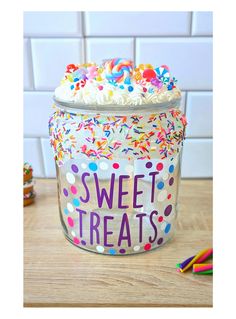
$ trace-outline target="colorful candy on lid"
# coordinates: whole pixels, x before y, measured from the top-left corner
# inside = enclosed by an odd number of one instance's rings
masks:
[[[67,65],[65,75],[61,82],[61,84],[55,91],[55,96],[58,101],[76,102],[80,104],[100,104],[107,105],[112,104],[129,105],[155,104],[180,99],[181,93],[176,84],[177,80],[171,76],[168,66],[164,65],[156,67],[150,64],[140,64],[135,66],[132,60],[121,58],[113,58],[115,59],[106,60],[100,65],[94,63],[76,64],[71,64]]]

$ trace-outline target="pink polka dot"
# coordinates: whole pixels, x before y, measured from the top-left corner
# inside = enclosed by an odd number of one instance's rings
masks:
[[[163,216],[159,216],[158,219],[159,222],[162,222],[163,220]]]
[[[74,226],[74,222],[72,218],[70,217],[69,216],[67,220],[70,227],[73,227]]]
[[[149,243],[145,244],[144,249],[145,251],[146,249],[146,251],[151,249],[151,245],[152,244]]]
[[[78,238],[76,237],[75,236],[73,240],[74,244],[78,245],[80,242]]]
[[[73,185],[72,184],[71,189],[72,194],[77,194],[77,188]]]
[[[119,168],[119,164],[118,163],[114,163],[113,166],[114,169],[118,169]]]
[[[158,163],[156,166],[157,170],[160,171],[163,169],[163,164],[162,163]]]

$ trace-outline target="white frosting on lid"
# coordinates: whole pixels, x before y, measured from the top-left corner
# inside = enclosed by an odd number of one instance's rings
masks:
[[[117,58],[107,61],[101,66],[95,64],[71,65],[67,66],[67,70],[60,86],[55,89],[55,98],[57,101],[89,105],[135,105],[156,104],[173,101],[181,98],[181,91],[176,85],[176,80],[170,76],[169,69],[167,66],[163,66],[155,68],[149,64],[142,64],[137,67],[133,67],[133,62],[125,59]]]

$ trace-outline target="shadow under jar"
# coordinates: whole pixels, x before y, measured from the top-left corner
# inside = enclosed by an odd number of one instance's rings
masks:
[[[97,107],[93,106],[59,102],[55,99],[55,111],[49,121],[50,141],[54,151],[56,164],[60,218],[64,234],[69,241],[77,246],[90,251],[111,255],[120,255],[133,254],[148,251],[161,246],[169,240],[174,235],[177,213],[178,191],[179,186],[181,153],[185,131],[186,121],[184,116],[179,109],[180,99],[156,105],[131,106],[127,107],[114,105]]]

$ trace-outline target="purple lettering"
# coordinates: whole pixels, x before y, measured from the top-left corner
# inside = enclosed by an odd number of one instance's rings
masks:
[[[157,233],[157,228],[153,220],[153,215],[158,215],[158,212],[154,210],[154,211],[151,212],[150,217],[150,222],[152,226],[154,231],[154,235],[153,240],[151,236],[149,236],[149,242],[152,243],[156,240],[158,234]]]
[[[115,246],[113,244],[109,244],[107,241],[108,239],[108,235],[112,235],[113,233],[112,231],[108,231],[107,229],[108,220],[112,220],[115,218],[112,216],[104,216],[104,246],[107,247],[111,247]]]
[[[154,201],[155,187],[155,176],[159,174],[159,172],[155,171],[156,172],[151,172],[150,171],[149,176],[152,176],[152,181],[151,196],[151,203],[155,202]]]
[[[103,204],[104,197],[105,197],[107,204],[110,210],[111,209],[112,209],[113,200],[114,186],[115,179],[115,175],[114,172],[111,176],[110,188],[110,192],[109,197],[105,188],[102,188],[100,192],[99,183],[99,181],[96,173],[94,173],[94,178],[96,187],[97,197],[98,204],[99,208],[101,208]]]
[[[90,173],[83,173],[81,177],[81,180],[86,192],[86,197],[84,200],[80,195],[80,199],[83,203],[87,203],[89,201],[90,197],[90,195],[88,187],[85,181],[85,177],[88,176],[90,176]]]
[[[95,231],[96,235],[96,244],[99,244],[100,242],[98,227],[100,223],[100,218],[99,214],[98,214],[95,212],[91,212],[90,217],[90,243],[92,246],[94,242],[93,239],[93,234]],[[96,223],[94,222],[95,218],[93,217],[96,217]]]
[[[137,204],[137,196],[143,193],[143,191],[139,191],[137,190],[138,180],[140,178],[142,178],[146,175],[141,174],[143,175],[135,175],[134,178],[134,184],[133,199],[133,208],[140,208],[144,206],[142,204],[140,205]]]
[[[122,218],[120,232],[118,240],[118,246],[121,246],[121,242],[124,240],[127,240],[128,245],[130,248],[131,244],[131,240],[130,229],[128,217],[126,213],[124,213]],[[124,230],[126,230],[126,235],[124,235]]]
[[[139,243],[143,242],[142,241],[142,235],[143,221],[143,217],[144,217],[148,214],[144,213],[140,213],[135,216],[139,218]]]
[[[123,196],[128,194],[128,191],[123,192],[122,189],[122,183],[123,179],[128,179],[131,177],[128,175],[120,175],[119,178],[119,183],[118,198],[118,208],[123,209],[129,208],[129,206],[127,205],[122,205],[122,198]]]
[[[76,210],[79,214],[79,233],[80,237],[83,237],[83,232],[82,234],[83,227],[83,223],[82,218],[83,220],[83,215],[86,215],[87,214],[86,211],[82,210],[78,208],[76,208]]]

